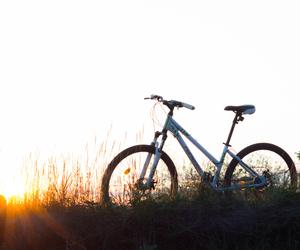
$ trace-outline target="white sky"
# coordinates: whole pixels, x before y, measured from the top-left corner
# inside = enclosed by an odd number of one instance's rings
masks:
[[[294,157],[294,152],[300,150],[299,130],[300,126],[299,112],[300,54],[300,1],[181,1],[151,0],[69,1],[64,0],[40,1],[0,1],[0,157],[1,169],[16,166],[20,158],[36,150],[49,154],[53,152],[78,150],[95,135],[100,141],[112,123],[114,136],[127,132],[134,138],[134,131],[151,122],[149,113],[152,103],[143,101],[144,97],[154,93],[162,95],[169,99],[177,99],[197,106],[195,111],[184,110],[176,113],[175,118],[206,147],[218,156],[230,126],[233,115],[222,110],[227,105],[255,104],[258,111],[237,128],[232,143],[237,150],[251,143],[265,141],[281,145]],[[146,127],[145,142],[151,140],[153,130]]]

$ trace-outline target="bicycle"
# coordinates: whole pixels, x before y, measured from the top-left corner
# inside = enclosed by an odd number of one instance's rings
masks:
[[[136,197],[146,197],[150,196],[156,198],[163,194],[168,194],[172,199],[176,196],[178,188],[178,174],[174,163],[167,153],[162,151],[169,132],[175,137],[183,149],[202,181],[209,183],[213,190],[222,192],[227,191],[251,189],[262,191],[267,188],[295,188],[297,185],[297,172],[293,161],[286,151],[276,145],[268,143],[256,143],[245,148],[236,154],[231,149],[230,143],[236,124],[244,120],[244,115],[252,115],[255,111],[255,106],[251,105],[233,106],[224,107],[226,111],[233,111],[235,115],[227,138],[219,161],[212,155],[185,130],[173,117],[174,108],[186,108],[191,110],[196,109],[191,105],[180,101],[172,100],[168,101],[157,95],[152,95],[147,99],[154,100],[163,104],[169,109],[164,125],[161,131],[156,131],[151,145],[137,145],[127,148],[114,157],[106,169],[102,178],[101,189],[101,199],[103,203],[111,202],[118,204],[129,204]],[[186,138],[212,162],[215,167],[214,174],[204,171],[197,161],[182,136]],[[221,181],[221,171],[225,165],[225,158],[228,154],[231,159]]]

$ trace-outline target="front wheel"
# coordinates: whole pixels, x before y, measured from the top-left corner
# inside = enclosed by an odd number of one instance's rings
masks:
[[[267,185],[259,190],[265,190],[266,188],[270,189],[275,188],[288,189],[297,187],[297,174],[295,166],[293,161],[289,155],[281,148],[275,145],[267,143],[257,143],[249,146],[240,151],[237,155],[241,160],[253,169],[256,173],[260,175],[264,175],[267,181]],[[259,179],[253,177],[240,165],[239,160],[233,159],[229,164],[225,174],[225,186],[229,186],[233,184],[254,183],[259,183]]]
[[[146,190],[140,187],[140,183],[146,182],[144,180],[140,180],[140,174],[141,172],[147,157],[151,156],[147,171],[145,176],[147,177],[153,162],[155,153],[155,147],[150,145],[137,145],[126,149],[117,155],[111,162],[106,169],[102,178],[101,189],[101,199],[102,203],[110,203],[118,205],[130,205],[139,200],[151,197],[156,199],[160,197],[165,197],[172,198],[176,196],[178,185],[177,171],[173,162],[165,152],[162,153],[156,169],[152,184],[152,188]]]

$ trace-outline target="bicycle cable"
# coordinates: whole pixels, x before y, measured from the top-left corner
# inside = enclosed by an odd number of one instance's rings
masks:
[[[152,107],[150,111],[150,115],[152,122],[154,133],[156,130],[156,126],[157,126],[161,128],[163,127],[163,124],[161,123],[159,117],[158,119],[157,110],[157,105],[159,105],[160,106],[162,111],[163,111],[166,116],[167,114],[167,113],[165,109],[164,108],[163,104],[160,102],[156,102]]]

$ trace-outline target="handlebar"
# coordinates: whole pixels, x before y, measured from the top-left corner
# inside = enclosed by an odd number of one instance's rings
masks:
[[[149,97],[144,98],[146,101],[147,99],[154,100],[158,100],[156,101],[161,102],[165,105],[171,110],[172,110],[176,107],[179,108],[184,107],[191,110],[194,110],[195,108],[194,106],[180,101],[172,100],[168,101],[163,99],[163,97],[158,95],[152,95]]]

